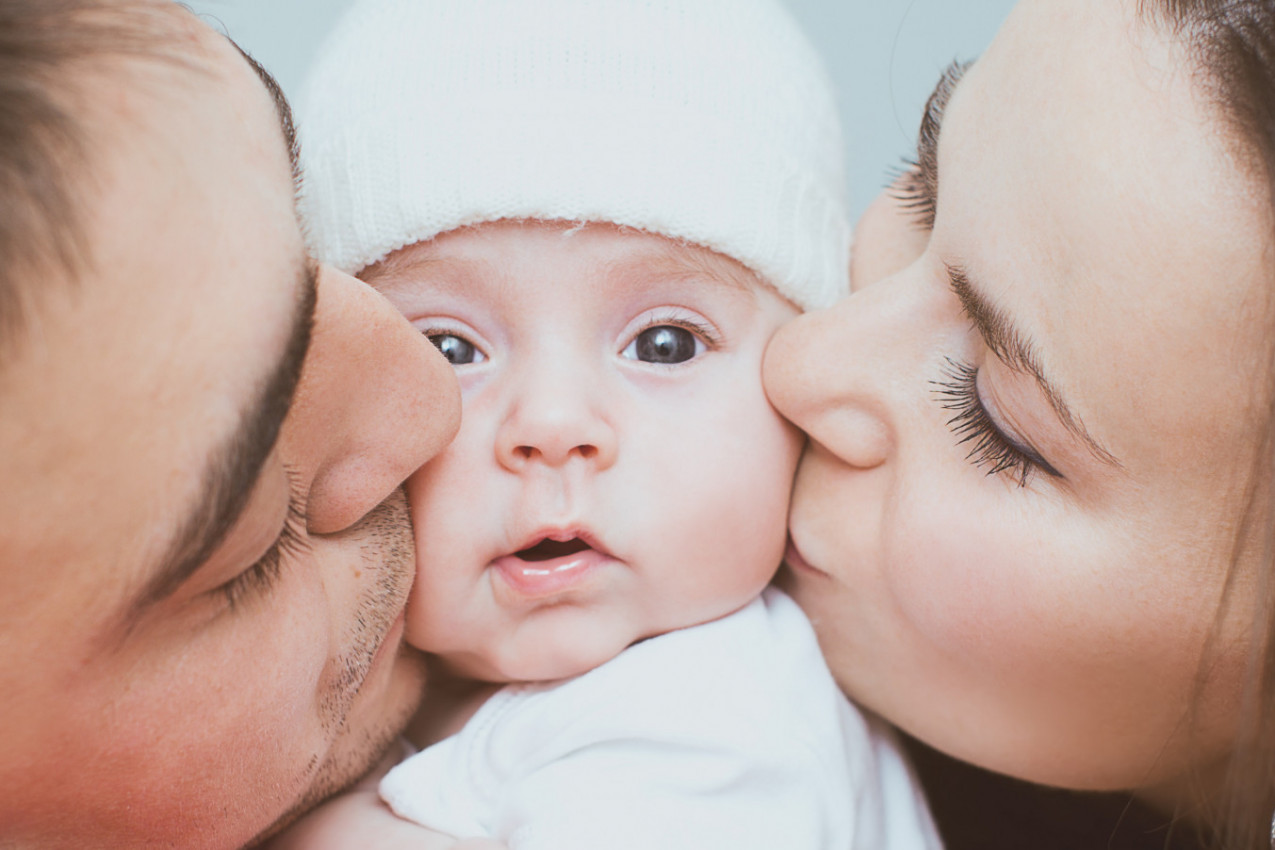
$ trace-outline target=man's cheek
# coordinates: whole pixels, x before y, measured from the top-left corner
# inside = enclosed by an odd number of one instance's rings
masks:
[[[209,801],[210,806],[256,806],[269,813],[291,800],[303,785],[309,764],[328,748],[317,718],[317,688],[325,670],[330,644],[327,609],[319,583],[285,575],[277,587],[225,614],[218,624],[149,670],[146,678],[128,687],[114,734],[105,736],[138,754],[137,771],[158,782],[187,773],[204,777],[226,793],[225,799]],[[148,768],[142,761],[149,755],[157,760]]]

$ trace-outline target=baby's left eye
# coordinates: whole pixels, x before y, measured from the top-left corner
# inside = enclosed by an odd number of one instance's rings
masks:
[[[646,329],[639,333],[623,352],[624,357],[644,362],[663,364],[676,364],[685,362],[695,357],[705,349],[703,341],[688,329],[673,325],[658,325]]]
[[[448,362],[454,366],[469,365],[484,362],[487,358],[473,343],[458,334],[443,332],[426,333],[428,338],[443,355]]]

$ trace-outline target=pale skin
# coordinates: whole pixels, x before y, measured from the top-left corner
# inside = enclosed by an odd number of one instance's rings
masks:
[[[814,619],[834,671],[850,695],[934,746],[983,766],[1040,782],[1083,788],[1133,789],[1166,808],[1191,804],[1186,787],[1193,771],[1207,780],[1229,750],[1248,639],[1245,587],[1254,565],[1240,552],[1236,600],[1220,624],[1222,640],[1209,648],[1245,466],[1257,429],[1249,398],[1264,352],[1262,311],[1248,308],[1267,281],[1271,225],[1268,204],[1233,158],[1234,145],[1164,37],[1134,22],[1130,3],[1035,0],[1021,4],[989,51],[959,82],[950,100],[939,143],[937,214],[933,232],[920,234],[893,203],[881,202],[859,227],[853,296],[831,310],[799,319],[776,337],[764,373],[772,400],[813,439],[796,479],[791,521],[794,568],[788,586]],[[949,358],[975,367],[974,397],[997,428],[1056,472],[990,475],[955,442],[937,382],[951,382]],[[988,302],[1032,343],[1033,360],[1070,412],[1071,429],[1021,359],[1003,363],[968,313]],[[1203,661],[1210,664],[1192,724],[1185,723]],[[954,288],[949,266],[963,269],[965,302]]]
[[[797,314],[796,309],[736,262],[702,248],[604,224],[498,222],[453,232],[411,247],[361,273],[423,333],[451,353],[462,388],[464,420],[456,441],[408,484],[418,542],[418,573],[408,610],[408,642],[431,653],[447,676],[493,683],[555,679],[584,673],[641,639],[726,616],[756,598],[768,583],[784,551],[788,492],[801,445],[800,435],[770,407],[759,382],[763,351],[776,329]],[[422,842],[367,789],[326,806],[287,837],[290,847],[359,847],[373,828],[384,846],[420,847]],[[431,702],[413,727],[421,746],[458,727],[492,690],[480,685],[449,706]],[[563,555],[545,540],[572,541]]]
[[[794,484],[788,588],[812,617],[834,675],[852,698],[940,750],[983,767],[1045,784],[1091,789],[1134,789],[1156,805],[1191,813],[1195,779],[1208,794],[1235,735],[1237,701],[1251,644],[1253,558],[1234,538],[1242,491],[1256,447],[1267,344],[1264,301],[1273,250],[1269,197],[1236,158],[1237,144],[1168,37],[1134,20],[1132,2],[1028,0],[1017,7],[990,48],[956,83],[940,125],[934,228],[920,228],[896,202],[883,198],[859,224],[852,296],[828,311],[801,317],[778,333],[766,358],[765,385],[776,406],[812,438]],[[1000,432],[1018,454],[997,443],[971,459],[947,421],[963,410]],[[991,329],[993,315],[1030,346],[1031,358],[1009,356],[1009,337]],[[1232,556],[1236,589],[1209,643]]]
[[[912,226],[884,204],[860,227],[856,294],[832,311],[799,321],[777,338],[765,371],[771,398],[814,439],[796,482],[791,530],[800,556],[823,575],[797,571],[791,588],[815,619],[835,673],[851,695],[939,748],[1012,775],[1082,787],[1135,788],[1166,805],[1181,799],[1184,774],[1226,755],[1246,638],[1244,605],[1231,610],[1196,734],[1178,733],[1229,555],[1218,533],[1234,518],[1234,475],[1255,431],[1246,403],[1261,344],[1260,311],[1242,309],[1262,284],[1272,222],[1252,180],[1234,165],[1224,129],[1191,90],[1189,74],[1163,73],[1167,43],[1133,23],[1127,3],[1038,0],[1022,5],[996,43],[958,86],[942,131],[938,222],[914,255]],[[279,358],[296,302],[286,160],[264,95],[233,53],[209,46],[234,98],[203,117],[185,93],[139,103],[143,115],[176,115],[168,131],[201,164],[189,167],[174,152],[148,159],[125,143],[114,149],[112,186],[94,208],[94,245],[117,245],[109,296],[86,284],[40,319],[46,341],[4,374],[0,480],[6,481],[5,561],[30,566],[1,578],[0,743],[1,821],[35,846],[239,845],[319,786],[313,756],[334,781],[356,777],[375,757],[369,745],[419,698],[420,672],[408,659],[373,665],[340,732],[325,727],[316,704],[323,673],[342,652],[365,527],[355,525],[445,440],[455,398],[395,366],[446,375],[415,334],[351,280],[321,271],[318,322],[300,394],[235,539],[115,655],[94,641],[122,596],[117,581],[161,544],[196,484],[191,478],[236,416],[217,400],[241,400]],[[1025,488],[968,463],[932,393],[949,355],[976,362],[980,397],[1000,426],[1039,451],[1070,484],[1033,474]],[[271,544],[285,515],[284,460],[307,492],[313,545],[306,569],[288,569],[277,608],[245,602],[237,613],[258,623],[198,627],[184,619]],[[953,261],[1033,341],[1043,368],[1090,434],[1121,466],[1109,470],[1064,430],[1033,380],[995,362],[962,312],[941,264]],[[163,194],[156,168],[237,212],[174,225],[182,197]],[[137,792],[126,806],[111,794],[123,775]],[[166,265],[131,268],[143,245]],[[1103,162],[1102,180],[1075,179]],[[245,770],[242,752],[262,760]]]
[[[404,724],[423,693],[423,664],[402,642],[402,614],[412,575],[412,542],[401,482],[448,441],[459,423],[458,390],[447,365],[386,302],[358,281],[307,261],[294,209],[291,168],[275,102],[233,46],[174,5],[159,12],[164,40],[189,63],[103,61],[84,68],[75,112],[93,143],[82,188],[91,261],[73,283],[59,267],[39,270],[47,282],[27,333],[0,372],[0,553],[0,830],[0,844],[27,847],[240,847],[366,773]],[[207,553],[184,559],[174,546],[215,481],[226,495],[224,533],[208,537]],[[262,443],[236,437],[248,421],[269,432],[283,419],[278,439]],[[274,562],[268,554],[287,524],[293,537]],[[225,476],[215,458],[245,471]]]
[[[461,432],[444,453],[408,483],[418,541],[418,574],[408,609],[408,642],[438,657],[456,675],[492,682],[547,680],[577,675],[604,662],[637,640],[722,617],[755,599],[769,581],[783,554],[788,496],[801,438],[770,406],[759,383],[762,354],[773,332],[798,311],[738,263],[708,250],[605,224],[497,222],[448,234],[401,252],[362,274],[424,334],[453,350],[465,408]]]

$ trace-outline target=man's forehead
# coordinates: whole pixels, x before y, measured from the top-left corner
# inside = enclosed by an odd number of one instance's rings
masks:
[[[235,48],[256,74],[273,101],[280,124],[281,134],[287,147],[295,184],[299,184],[300,178],[299,145],[292,110],[281,87],[271,73],[260,63],[235,42],[230,39]]]
[[[217,32],[183,5],[166,0],[107,0],[107,20],[115,25],[103,28],[104,43],[84,59],[99,56],[110,63],[106,68],[88,64],[87,83],[102,80],[103,85],[93,88],[89,95],[113,104],[109,89],[121,85],[115,74],[137,74],[128,83],[147,85],[153,95],[167,90],[178,93],[179,101],[194,108],[205,108],[221,99],[242,104],[246,97],[254,97],[262,87],[273,103],[286,149],[296,147],[291,109],[282,90],[271,74],[225,33]]]
[[[315,267],[305,254],[286,165],[290,117],[281,93],[227,41],[187,13],[167,11],[162,26],[199,48],[170,62],[171,44],[153,58],[126,56],[83,84],[80,118],[92,131],[93,147],[74,188],[93,186],[84,203],[93,265],[41,314],[42,345],[18,354],[5,393],[18,409],[0,423],[0,453],[28,462],[0,478],[29,481],[26,500],[38,521],[17,530],[40,546],[30,559],[85,566],[85,581],[106,588],[96,613],[128,585],[154,598],[193,570],[242,511],[286,413],[304,357],[314,302]],[[48,544],[59,539],[66,544],[55,553]],[[19,504],[8,520],[24,515]]]

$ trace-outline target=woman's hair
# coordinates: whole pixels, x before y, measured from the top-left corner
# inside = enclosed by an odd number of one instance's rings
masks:
[[[1275,265],[1268,254],[1266,302],[1268,325],[1264,392],[1255,392],[1264,423],[1250,483],[1246,487],[1247,505],[1235,547],[1261,553],[1258,580],[1241,590],[1233,567],[1222,609],[1248,606],[1248,601],[1236,598],[1239,593],[1254,592],[1254,653],[1241,706],[1241,722],[1227,769],[1221,798],[1202,801],[1214,846],[1228,848],[1272,848],[1272,812],[1275,807],[1275,505],[1271,495],[1275,490],[1275,345]],[[1194,63],[1201,89],[1235,133],[1240,161],[1265,188],[1275,209],[1275,0],[1140,0],[1141,13],[1155,25],[1169,28]]]

